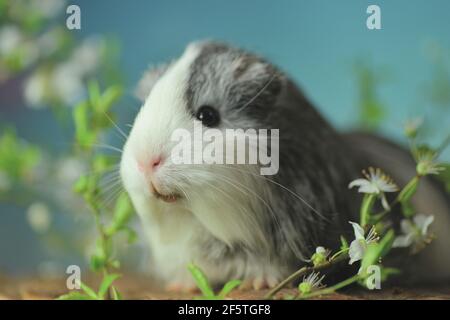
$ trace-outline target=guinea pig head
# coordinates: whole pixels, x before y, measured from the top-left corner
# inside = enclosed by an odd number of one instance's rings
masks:
[[[181,57],[167,65],[150,70],[144,76],[137,90],[144,103],[136,117],[123,151],[121,163],[121,174],[124,185],[132,199],[147,197],[149,202],[158,201],[167,206],[183,206],[219,239],[231,245],[238,242],[263,248],[266,241],[265,230],[266,221],[272,215],[269,204],[271,195],[267,181],[260,175],[259,164],[232,164],[189,161],[181,162],[174,159],[174,147],[192,151],[192,161],[203,149],[195,150],[195,141],[174,139],[174,133],[179,132],[190,134],[196,140],[196,129],[212,130],[226,138],[226,129],[271,129],[267,119],[276,104],[284,79],[270,64],[255,56],[225,45],[211,42],[201,42],[190,44]],[[218,153],[227,157],[225,145]]]

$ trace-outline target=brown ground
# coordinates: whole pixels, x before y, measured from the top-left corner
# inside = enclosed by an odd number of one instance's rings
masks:
[[[5,299],[53,299],[61,294],[66,293],[65,284],[65,280],[57,279],[16,279],[0,277],[0,300]],[[381,290],[369,291],[355,288],[342,293],[325,296],[319,299],[334,299],[347,300],[370,299],[450,299],[450,285],[445,287],[425,288],[404,288],[394,287]],[[117,286],[125,299],[192,299],[196,294],[186,294],[168,293],[156,288],[152,285],[151,281],[135,277],[127,276],[117,281]],[[260,291],[234,291],[229,297],[233,299],[261,299],[267,291],[263,290]],[[284,289],[281,293],[295,293],[295,289]]]

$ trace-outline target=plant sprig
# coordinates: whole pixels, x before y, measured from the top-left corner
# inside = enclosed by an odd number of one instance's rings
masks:
[[[200,290],[202,292],[202,296],[195,297],[197,299],[210,300],[220,300],[225,299],[228,294],[230,293],[241,284],[241,280],[232,280],[224,284],[224,285],[218,294],[215,294],[213,289],[208,280],[206,276],[203,272],[199,267],[192,263],[188,265],[188,269],[190,272],[197,286]]]
[[[111,284],[121,276],[118,274],[109,274],[104,276],[102,281],[97,291],[95,291],[84,283],[80,281],[81,292],[79,291],[72,291],[66,294],[59,296],[56,300],[105,300],[108,296],[108,292],[111,291],[111,299],[116,300],[121,300],[122,298],[116,287]]]
[[[120,263],[114,255],[113,242],[116,235],[121,232],[126,233],[131,244],[136,238],[136,233],[127,225],[135,212],[126,193],[121,193],[116,200],[112,217],[109,223],[105,223],[105,209],[100,200],[101,188],[100,181],[103,173],[112,166],[114,159],[107,155],[94,153],[93,148],[99,139],[102,133],[111,128],[114,124],[111,109],[113,105],[119,98],[122,91],[121,87],[111,86],[102,93],[97,82],[91,80],[88,85],[89,98],[76,106],[73,113],[76,132],[76,144],[88,159],[90,169],[93,174],[81,176],[74,186],[74,191],[82,196],[93,214],[98,235],[95,251],[91,257],[90,266],[93,271],[102,274],[103,279],[97,293],[82,282],[81,287],[84,293],[72,292],[61,297],[65,299],[89,298],[94,299],[120,299],[121,295],[112,283],[121,276],[113,271],[120,268]]]

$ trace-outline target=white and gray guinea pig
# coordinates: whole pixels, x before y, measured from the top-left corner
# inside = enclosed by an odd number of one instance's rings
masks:
[[[139,84],[138,92],[143,102],[124,147],[121,162],[121,175],[125,189],[129,194],[147,235],[151,252],[151,269],[168,287],[180,289],[193,287],[193,282],[186,267],[191,262],[198,265],[213,283],[219,285],[231,279],[241,279],[255,288],[273,286],[305,263],[318,245],[337,250],[340,234],[352,238],[352,228],[348,221],[357,221],[360,197],[355,190],[348,190],[349,182],[359,177],[362,169],[371,165],[382,168],[401,186],[415,173],[415,164],[404,150],[380,138],[362,134],[339,134],[327,123],[288,77],[272,65],[254,54],[221,43],[205,41],[190,44],[179,59],[148,71]],[[170,153],[176,143],[171,138],[175,129],[194,130],[195,121],[200,121],[205,128],[228,129],[279,129],[279,171],[273,176],[261,176],[258,165],[232,164],[174,164]],[[450,276],[450,207],[448,199],[434,182],[428,178],[421,186],[414,203],[419,212],[432,214],[436,217],[432,228],[437,237],[431,246],[416,258],[412,272],[414,279],[440,279]]]

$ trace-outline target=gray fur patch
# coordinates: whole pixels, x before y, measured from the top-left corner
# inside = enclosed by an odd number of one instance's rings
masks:
[[[243,51],[223,44],[213,42],[201,43],[201,52],[192,65],[186,93],[187,106],[193,115],[201,105],[210,105],[219,111],[224,122],[233,124],[235,128],[255,127],[258,123],[256,120],[266,117],[268,111],[273,105],[281,88],[282,75],[273,66],[256,56]]]

